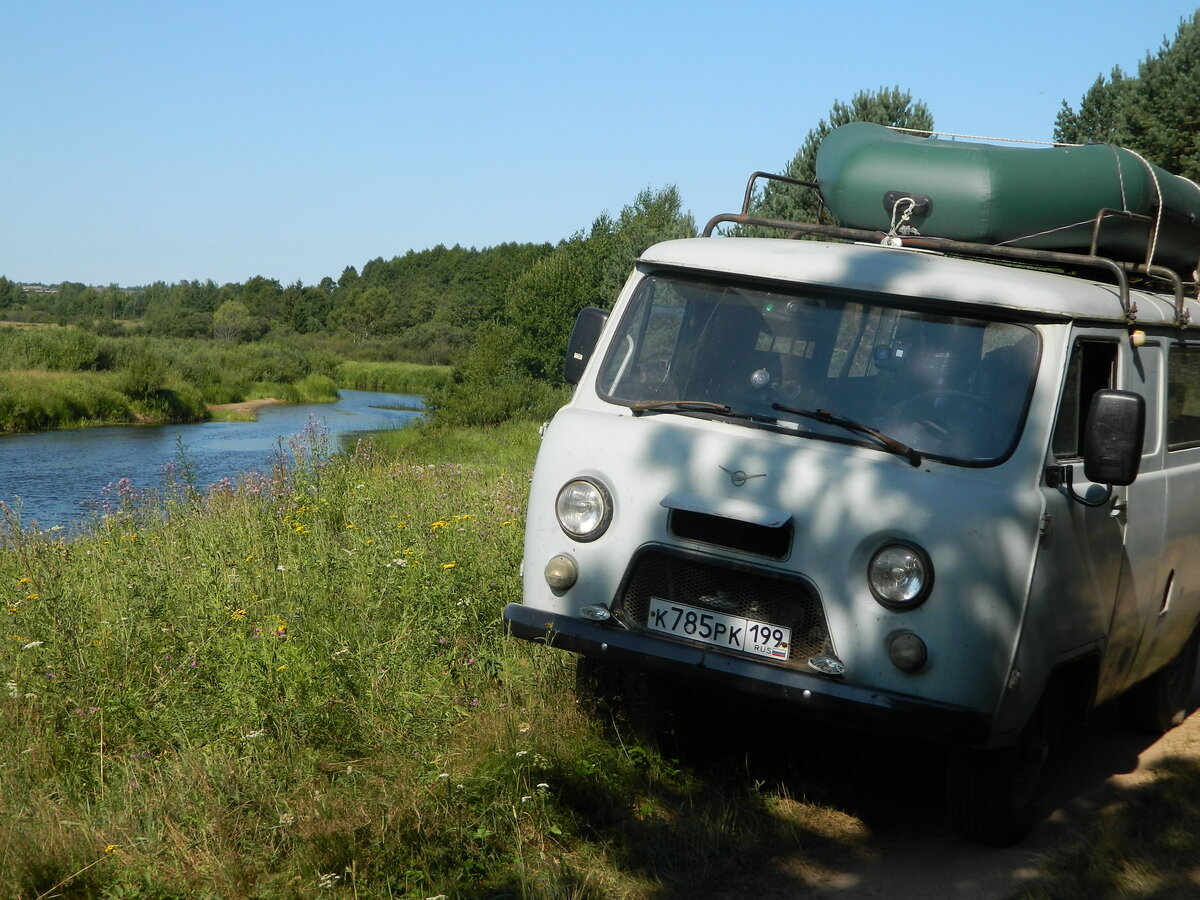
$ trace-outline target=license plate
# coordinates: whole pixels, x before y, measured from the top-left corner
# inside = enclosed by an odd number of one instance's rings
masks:
[[[728,649],[777,660],[788,660],[790,647],[790,628],[690,606],[651,596],[647,626],[652,630]]]

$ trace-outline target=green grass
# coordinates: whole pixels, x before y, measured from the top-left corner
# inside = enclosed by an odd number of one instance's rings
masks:
[[[522,512],[538,432],[534,423],[477,432],[408,431],[387,453],[373,441],[332,459],[316,431],[293,440],[291,461],[205,496],[180,480],[156,500],[121,485],[92,532],[67,541],[60,532],[23,531],[9,516],[0,561],[6,620],[0,652],[0,896],[283,898],[684,897],[790,845],[810,826],[809,807],[764,793],[736,764],[714,778],[681,765],[654,735],[663,720],[647,725],[576,702],[571,656],[505,637],[500,614],[505,603],[519,598]]]
[[[424,396],[447,382],[453,369],[448,366],[395,362],[348,361],[341,364],[338,375],[339,386],[356,390],[373,391]]]
[[[0,372],[0,432],[32,431],[145,421],[200,421],[207,415],[197,393],[184,385],[175,384],[130,396],[123,388],[121,375],[107,372],[26,371]]]

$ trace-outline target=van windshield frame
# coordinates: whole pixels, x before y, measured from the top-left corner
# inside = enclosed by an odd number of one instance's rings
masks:
[[[1012,454],[1023,428],[1041,355],[1040,333],[1029,325],[962,314],[860,292],[657,271],[643,277],[612,336],[595,384],[600,398],[629,407],[639,414],[668,413],[717,419],[820,439],[888,450],[864,428],[925,456],[961,466],[996,466]],[[863,429],[846,428],[845,420]]]

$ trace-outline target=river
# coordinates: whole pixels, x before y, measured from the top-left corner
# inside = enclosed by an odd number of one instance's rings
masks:
[[[136,489],[157,489],[163,485],[162,469],[167,463],[178,460],[181,443],[194,467],[196,485],[204,486],[252,469],[266,470],[280,443],[304,430],[311,419],[328,431],[331,449],[351,443],[362,433],[402,427],[420,416],[418,412],[393,407],[421,407],[422,397],[343,390],[337,403],[327,404],[266,406],[259,411],[257,422],[211,422],[185,425],[115,426],[0,436],[0,500],[19,511],[23,523],[37,522],[42,529],[57,527],[70,528],[84,520],[104,497],[105,487],[128,477]]]

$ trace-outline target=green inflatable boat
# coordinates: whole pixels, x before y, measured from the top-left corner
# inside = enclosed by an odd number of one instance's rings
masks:
[[[1184,281],[1195,281],[1200,258],[1200,186],[1148,163],[1131,151],[1105,144],[1030,149],[914,136],[869,123],[853,123],[834,129],[818,147],[815,177],[825,204],[842,226],[936,237],[960,241],[1045,250],[1091,253],[1124,262],[1162,266],[1175,270]]]

